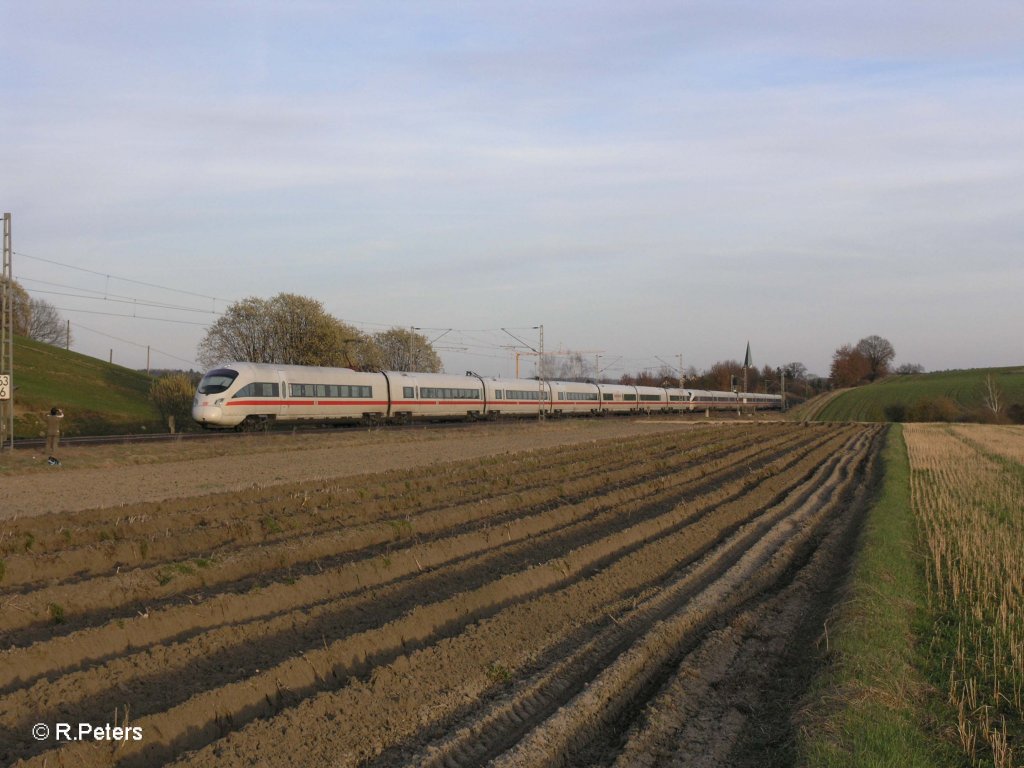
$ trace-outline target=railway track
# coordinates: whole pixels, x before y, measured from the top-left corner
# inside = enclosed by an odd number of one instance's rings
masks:
[[[384,429],[391,431],[410,431],[430,429],[470,429],[491,423],[485,420],[472,421],[460,420],[417,421],[409,423],[366,426],[357,422],[341,424],[323,424],[319,423],[283,425],[264,429],[237,431],[229,429],[178,432],[174,434],[136,434],[69,436],[62,436],[60,442],[61,446],[74,445],[86,446],[131,443],[154,443],[228,438],[257,433],[273,436],[314,433],[332,429],[349,430]],[[685,421],[701,422],[708,419],[704,412],[694,413],[661,414],[657,413],[640,415],[616,414],[601,418]],[[744,421],[752,418],[764,420],[777,415],[764,412],[753,414],[746,412],[740,414],[730,411],[719,411],[714,414],[715,421]],[[15,448],[27,450],[45,447],[45,438],[17,438],[14,444]],[[528,421],[533,417],[507,417],[515,421]],[[578,418],[569,416],[560,418]]]
[[[59,527],[45,517],[15,521],[5,528],[0,605],[0,761],[32,765],[324,765],[631,765],[661,755],[653,764],[752,749],[751,717],[772,708],[772,674],[826,604],[857,524],[878,435],[878,428],[763,424],[583,444],[556,452],[531,452],[426,469],[62,515]],[[30,739],[30,726],[70,717],[106,723],[113,712],[143,729],[143,741],[106,744]],[[688,717],[701,701],[729,726],[717,734],[708,717]]]

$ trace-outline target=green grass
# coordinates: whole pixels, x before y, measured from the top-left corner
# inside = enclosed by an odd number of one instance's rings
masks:
[[[914,767],[961,766],[963,757],[935,733],[934,723],[944,721],[939,710],[945,703],[921,670],[928,665],[925,656],[942,651],[920,641],[930,633],[923,559],[919,550],[917,525],[910,504],[910,468],[901,428],[895,424],[887,436],[883,457],[885,472],[883,485],[866,522],[848,594],[828,628],[831,662],[812,684],[801,715],[799,765],[814,768]]]
[[[60,407],[66,415],[62,423],[62,435],[127,433],[167,430],[158,411],[148,398],[152,378],[144,373],[108,363],[101,360],[21,337],[15,337],[14,356],[15,410],[15,438],[39,437],[45,433],[45,415],[54,406]]]
[[[1015,403],[1024,404],[1024,367],[1014,367],[950,371],[889,377],[872,384],[853,388],[839,394],[826,405],[814,418],[823,421],[887,421],[886,407],[899,404],[909,408],[924,398],[949,398],[966,411],[982,409],[986,377],[991,374],[1003,393],[1007,405]]]

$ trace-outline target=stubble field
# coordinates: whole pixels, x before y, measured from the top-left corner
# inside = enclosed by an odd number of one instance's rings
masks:
[[[226,464],[249,472],[250,482],[209,493],[153,489],[146,498],[130,487],[98,508],[69,495],[61,511],[0,521],[0,762],[37,766],[270,765],[316,766],[783,765],[792,750],[790,714],[819,653],[817,639],[851,553],[876,467],[881,427],[868,425],[732,424],[646,424],[628,427],[508,427],[411,443],[403,437],[346,436],[330,446],[335,466],[343,463],[346,444],[382,471],[328,470],[314,447],[288,471],[271,468],[274,482],[253,485],[251,478],[274,463],[274,452],[240,454]],[[128,728],[121,741],[57,738],[61,723]],[[192,488],[208,485],[198,466],[178,461],[177,471],[194,470]],[[409,461],[391,460],[409,447]]]

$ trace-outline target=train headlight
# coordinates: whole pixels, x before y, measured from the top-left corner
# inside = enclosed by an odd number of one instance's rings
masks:
[[[224,404],[225,398],[220,398],[216,400],[215,399],[214,405],[217,406]]]

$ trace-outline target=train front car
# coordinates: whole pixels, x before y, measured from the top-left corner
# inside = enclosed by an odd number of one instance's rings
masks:
[[[244,386],[245,382],[239,384],[238,379],[245,367],[235,364],[230,364],[226,366],[208,371],[200,381],[193,402],[192,419],[206,428],[227,428],[237,426],[244,418],[244,414],[236,413],[229,413],[226,404],[240,386]]]

